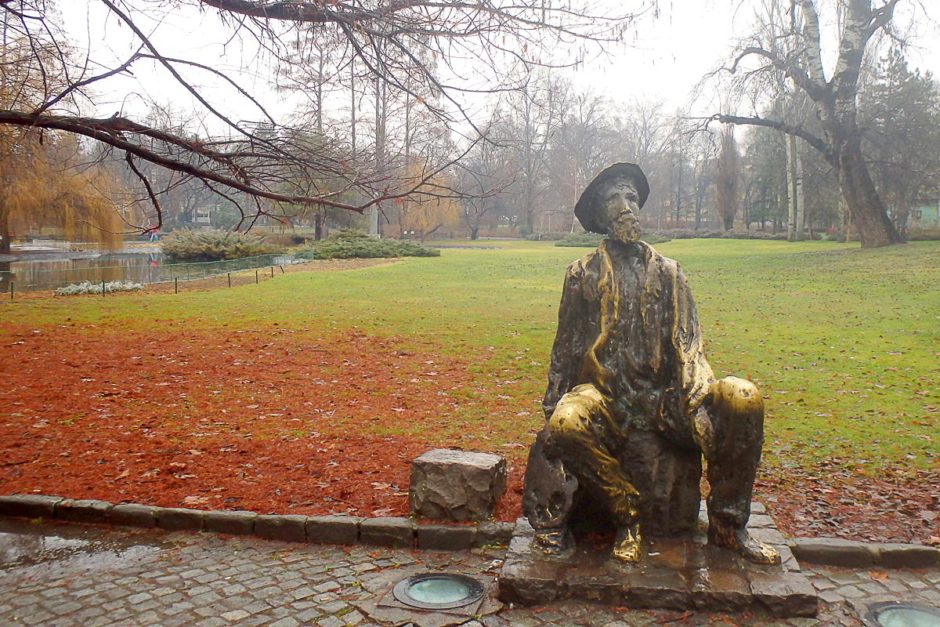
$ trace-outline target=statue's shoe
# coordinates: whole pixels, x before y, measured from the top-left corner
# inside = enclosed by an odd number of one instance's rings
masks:
[[[781,564],[781,558],[777,550],[770,546],[754,539],[746,529],[722,526],[712,523],[709,527],[708,537],[710,544],[730,549],[734,551],[750,562],[758,564],[772,565]]]
[[[641,539],[637,525],[619,527],[612,551],[612,556],[617,560],[628,563],[635,563],[639,561],[641,556]]]

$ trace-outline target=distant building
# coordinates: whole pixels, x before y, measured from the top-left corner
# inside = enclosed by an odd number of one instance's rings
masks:
[[[911,210],[909,221],[909,227],[912,229],[928,229],[940,227],[940,198],[932,200],[923,200],[915,204],[915,208]]]
[[[203,226],[211,226],[211,208],[207,207],[198,207],[193,210],[192,221],[194,225]]]

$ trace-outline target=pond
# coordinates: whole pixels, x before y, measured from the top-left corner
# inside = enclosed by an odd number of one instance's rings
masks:
[[[171,281],[175,279],[188,280],[229,272],[272,265],[285,265],[294,261],[288,257],[268,255],[227,261],[196,263],[165,263],[162,255],[158,253],[116,253],[92,257],[68,258],[61,255],[41,255],[30,259],[10,262],[0,262],[0,292],[9,292],[12,280],[16,291],[48,290],[85,281],[95,283],[115,281],[128,281],[144,284]]]

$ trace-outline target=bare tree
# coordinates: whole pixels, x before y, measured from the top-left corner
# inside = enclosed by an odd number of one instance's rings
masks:
[[[882,246],[904,242],[888,216],[885,205],[875,187],[862,151],[862,134],[857,117],[857,99],[861,72],[866,50],[874,37],[880,33],[891,34],[895,9],[902,0],[838,0],[837,7],[841,12],[841,26],[837,61],[829,76],[825,71],[818,0],[789,0],[789,24],[778,24],[776,33],[767,28],[742,45],[728,70],[739,77],[738,87],[760,82],[769,74],[782,73],[813,102],[823,133],[819,135],[804,126],[776,118],[751,115],[719,114],[714,119],[727,123],[765,126],[800,138],[819,151],[835,170],[847,209],[865,247]],[[780,2],[771,0],[770,7],[777,9],[768,20],[781,16]],[[757,69],[744,67],[748,59],[755,59],[762,65]]]
[[[446,76],[457,77],[464,58],[483,56],[492,92],[517,86],[493,69],[506,67],[507,60],[529,68],[558,59],[551,51],[570,43],[599,45],[617,41],[632,22],[632,14],[601,14],[593,4],[576,7],[544,0],[443,2],[432,0],[361,2],[357,0],[169,0],[157,4],[143,0],[98,0],[113,20],[135,36],[137,48],[121,62],[110,64],[86,51],[84,59],[73,51],[58,23],[53,0],[0,0],[0,10],[14,34],[58,52],[58,63],[42,65],[43,76],[65,71],[63,81],[49,81],[39,105],[0,109],[0,124],[61,131],[95,140],[119,152],[152,201],[158,225],[163,216],[160,200],[139,164],[146,162],[201,180],[213,192],[236,203],[244,217],[239,226],[250,226],[257,217],[270,214],[268,202],[341,208],[357,212],[420,191],[454,160],[429,165],[407,189],[391,178],[378,151],[369,160],[355,159],[341,137],[324,138],[312,154],[303,131],[277,122],[248,91],[218,69],[199,60],[171,58],[156,45],[153,31],[142,27],[144,11],[169,11],[185,6],[216,10],[235,36],[253,40],[268,54],[285,62],[291,62],[290,33],[299,26],[309,26],[325,37],[343,42],[339,63],[362,69],[384,89],[418,95],[415,85],[444,94],[441,103],[426,101],[423,106],[443,120],[473,122],[459,99],[461,86],[456,79],[442,79],[422,59],[433,58],[448,66]],[[194,138],[156,128],[118,112],[108,118],[87,114],[91,92],[115,76],[129,73],[142,62],[157,63],[202,106],[202,113],[228,128],[225,137]],[[184,77],[185,71],[199,71],[225,82],[256,106],[259,120],[244,122],[229,118],[198,85]],[[325,173],[342,185],[322,189],[317,185]]]
[[[510,98],[510,117],[508,121],[513,130],[509,144],[515,153],[514,163],[517,169],[514,173],[516,181],[517,203],[520,209],[526,234],[532,233],[535,227],[535,218],[547,189],[547,177],[549,169],[548,157],[552,139],[568,107],[570,91],[568,83],[547,73],[537,75]]]

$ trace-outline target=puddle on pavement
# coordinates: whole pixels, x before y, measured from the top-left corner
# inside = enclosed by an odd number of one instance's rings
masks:
[[[33,572],[53,569],[60,574],[63,569],[72,569],[84,571],[110,569],[138,561],[159,551],[159,543],[131,534],[104,529],[46,524],[39,525],[24,521],[0,520],[0,571],[26,568]]]

